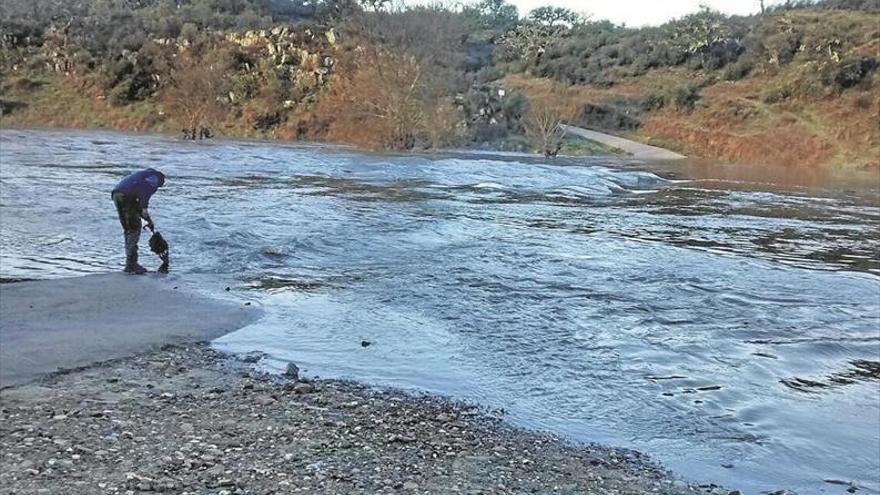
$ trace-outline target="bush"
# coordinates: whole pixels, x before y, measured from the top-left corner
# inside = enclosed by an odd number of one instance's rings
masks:
[[[754,68],[754,62],[751,60],[746,58],[742,58],[736,62],[727,66],[722,75],[723,78],[728,81],[735,81],[745,78]]]
[[[728,39],[714,43],[703,53],[698,57],[699,65],[695,68],[701,68],[707,70],[718,70],[729,64],[736,62],[739,57],[744,51],[743,45],[737,40]]]
[[[762,102],[769,104],[777,103],[786,100],[792,96],[791,88],[785,87],[780,87],[778,88],[772,88],[765,92],[762,98]]]
[[[802,45],[802,37],[800,33],[796,32],[783,32],[768,37],[763,45],[768,55],[768,62],[775,65],[784,66],[792,62]]]
[[[519,93],[512,93],[502,100],[502,111],[506,117],[507,121],[511,123],[510,127],[513,129],[517,129],[527,110],[528,106],[528,99],[523,95]]]
[[[482,84],[494,81],[500,79],[504,76],[503,72],[500,67],[496,66],[487,66],[480,69],[476,74],[475,79],[478,84]]]
[[[842,91],[857,85],[878,69],[878,61],[871,57],[866,57],[852,57],[842,61],[834,71],[833,76],[833,82],[837,90]]]
[[[254,129],[260,131],[267,131],[278,126],[283,122],[283,118],[280,112],[277,111],[273,112],[269,112],[257,116],[254,121],[253,126]]]
[[[663,108],[666,104],[666,97],[661,93],[656,92],[652,92],[645,95],[642,100],[642,109],[646,111],[650,111],[659,110]]]
[[[679,110],[688,111],[692,110],[701,98],[701,86],[694,84],[685,84],[666,91],[656,91],[645,94],[642,98],[639,107],[644,111],[652,111],[661,109],[669,105],[673,105]]]
[[[505,138],[509,135],[508,129],[504,124],[496,123],[497,124],[479,125],[474,127],[472,132],[473,134],[473,141],[476,143],[491,143],[499,141]]]
[[[585,127],[610,131],[631,131],[641,127],[640,113],[642,109],[639,101],[634,101],[622,100],[604,105],[592,104],[586,104],[581,111],[579,116],[578,123]]]
[[[701,87],[694,85],[686,85],[677,87],[674,91],[672,100],[679,110],[692,110],[701,97]]]
[[[27,104],[22,102],[0,99],[0,116],[10,114],[20,109],[26,108]]]
[[[107,64],[104,69],[104,89],[110,89],[114,87],[134,72],[134,63],[127,58],[123,57]]]

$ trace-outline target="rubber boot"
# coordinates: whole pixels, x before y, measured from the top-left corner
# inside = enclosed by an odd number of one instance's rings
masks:
[[[126,273],[138,275],[142,275],[147,273],[147,269],[137,263],[137,257],[127,257],[126,261],[126,265],[124,271]]]

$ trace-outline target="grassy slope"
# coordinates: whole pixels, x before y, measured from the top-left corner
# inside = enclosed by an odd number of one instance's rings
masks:
[[[40,72],[39,74],[21,75],[4,78],[0,99],[19,105],[13,112],[0,116],[0,127],[36,127],[59,128],[109,129],[168,133],[179,133],[184,126],[166,112],[166,103],[157,97],[127,105],[114,105],[107,101],[98,87],[85,79],[53,73]],[[290,139],[295,138],[295,120],[269,132],[257,130],[251,124],[250,113],[259,112],[260,101],[254,101],[240,109],[240,113],[248,116],[230,114],[213,130],[224,136],[253,138]]]
[[[809,66],[797,61],[778,71],[755,71],[744,79],[734,82],[719,80],[718,74],[691,71],[682,67],[653,70],[642,76],[625,80],[607,89],[585,86],[567,88],[573,105],[600,104],[626,99],[634,100],[649,93],[664,92],[683,85],[706,81],[701,97],[692,110],[682,110],[671,106],[642,115],[642,126],[627,137],[695,156],[757,165],[784,166],[880,167],[880,90],[877,75],[870,87],[816,96],[794,96],[777,103],[765,103],[768,89],[795,85]],[[25,104],[10,114],[0,116],[0,125],[93,128],[114,128],[139,131],[178,132],[183,127],[165,114],[162,101],[155,98],[125,106],[115,106],[103,98],[96,84],[80,77],[41,73],[36,75],[12,74],[0,75],[3,85],[0,99]],[[217,124],[216,130],[220,135],[290,139],[296,138],[296,118],[268,132],[253,129],[251,116],[264,110],[257,99]],[[838,13],[833,15],[850,18],[854,29],[863,34],[863,42],[851,52],[880,57],[880,23],[875,15]],[[507,86],[529,93],[541,91],[559,83],[513,74],[504,80]],[[614,152],[570,141],[562,153],[592,154]],[[817,14],[798,14],[803,24],[815,24],[828,19]]]
[[[880,85],[877,75],[868,87],[848,89],[841,94],[830,93],[794,96],[777,103],[765,103],[765,96],[772,88],[797,87],[814,67],[807,62],[797,60],[788,66],[774,72],[757,70],[744,79],[733,82],[721,80],[718,73],[712,74],[680,68],[655,69],[640,77],[627,79],[607,89],[582,86],[567,89],[574,105],[607,104],[626,99],[632,101],[650,93],[663,93],[684,85],[705,82],[700,99],[692,110],[677,109],[668,105],[662,110],[645,113],[642,117],[642,126],[628,136],[635,140],[683,152],[688,155],[756,165],[858,167],[880,168]],[[850,53],[880,57],[880,22],[877,15],[847,12],[793,13],[792,18],[807,29],[825,22],[848,22],[851,29],[862,35],[863,42]],[[530,93],[543,92],[557,83],[515,74],[504,79],[508,86]]]
[[[754,164],[778,165],[835,166],[880,166],[880,128],[877,121],[880,96],[876,91],[850,91],[838,96],[819,98],[799,98],[775,104],[764,103],[761,98],[762,90],[773,83],[772,78],[761,75],[735,82],[720,82],[704,88],[702,97],[693,110],[688,111],[670,108],[644,114],[642,128],[626,136],[638,141],[683,152],[688,155]],[[605,104],[624,98],[638,97],[657,87],[673,87],[689,77],[684,71],[672,70],[649,74],[643,79],[605,89],[581,87],[573,94],[573,104]],[[507,85],[528,92],[538,92],[555,83],[540,79],[515,76],[506,78]]]

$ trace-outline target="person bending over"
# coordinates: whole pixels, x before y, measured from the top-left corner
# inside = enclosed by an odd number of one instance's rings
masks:
[[[143,274],[148,271],[138,263],[138,244],[142,227],[141,219],[147,222],[145,228],[155,231],[155,225],[149,213],[148,208],[150,198],[158,189],[164,185],[165,177],[162,173],[152,168],[144,170],[131,174],[118,183],[112,192],[112,198],[115,204],[124,232],[126,263],[124,272],[134,274]]]

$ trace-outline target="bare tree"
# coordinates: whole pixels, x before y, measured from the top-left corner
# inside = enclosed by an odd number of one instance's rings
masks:
[[[211,137],[212,123],[222,115],[221,100],[223,94],[225,69],[221,53],[216,51],[208,53],[206,49],[192,47],[178,54],[172,65],[171,81],[170,86],[165,92],[166,104],[170,111],[183,125],[184,136],[190,139]]]
[[[575,106],[571,104],[565,93],[561,91],[548,90],[529,97],[529,106],[525,116],[525,128],[527,134],[539,152],[543,153],[546,157],[556,156],[561,149],[566,133],[563,125],[573,119],[576,113]]]
[[[358,43],[354,48],[356,56],[350,58],[349,66],[339,70],[328,97],[323,99],[321,113],[332,117],[328,133],[331,139],[355,142],[366,146],[396,149],[410,149],[418,143],[429,143],[436,146],[447,142],[458,119],[449,97],[462,89],[462,68],[466,61],[464,46],[464,32],[458,14],[435,5],[405,9],[393,3],[386,7],[383,3],[379,9],[362,12],[348,19],[345,28]]]
[[[340,78],[335,80],[329,94],[322,100],[320,113],[332,116],[329,132],[330,139],[357,143],[365,146],[395,149],[411,149],[415,144],[417,134],[425,119],[425,111],[421,97],[424,83],[422,67],[411,57],[399,57],[374,48],[361,48],[360,61],[351,78]]]

